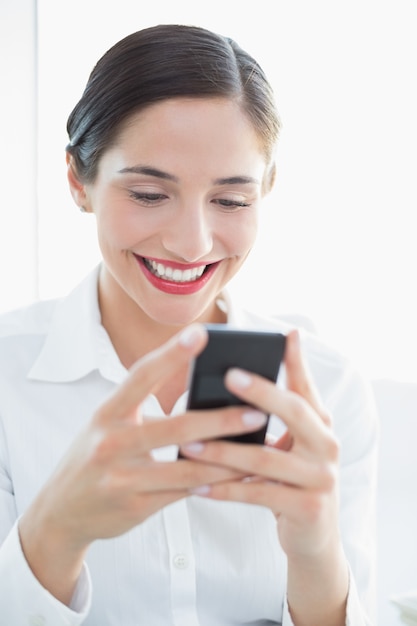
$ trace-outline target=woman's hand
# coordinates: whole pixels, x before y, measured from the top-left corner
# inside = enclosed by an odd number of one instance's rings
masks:
[[[242,501],[265,506],[271,509],[277,517],[281,542],[286,553],[315,554],[327,540],[337,523],[337,502],[338,444],[332,431],[330,418],[321,404],[301,356],[296,333],[289,333],[285,361],[287,380],[287,390],[279,389],[276,385],[257,376],[240,370],[231,370],[226,377],[226,383],[230,391],[266,413],[278,415],[287,426],[287,431],[279,441],[263,446],[245,445],[219,441],[194,444],[181,448],[186,457],[230,468],[252,477],[197,489],[197,493],[219,499]]]
[[[68,602],[79,574],[84,553],[90,543],[96,539],[117,536],[129,530],[166,505],[184,497],[199,485],[234,479],[241,476],[240,471],[197,463],[192,460],[161,462],[154,461],[149,451],[158,447],[255,430],[265,423],[265,416],[245,406],[195,414],[191,412],[166,420],[142,421],[140,405],[150,393],[155,392],[179,371],[183,371],[190,361],[204,346],[207,340],[206,332],[201,325],[190,327],[139,361],[132,369],[127,379],[99,409],[90,423],[71,446],[63,461],[20,521],[20,532],[23,549],[30,566],[42,584],[64,602]]]
[[[338,525],[338,477],[339,445],[332,431],[330,417],[322,405],[301,354],[298,333],[294,331],[288,334],[285,358],[287,389],[283,390],[267,380],[240,370],[230,370],[225,378],[229,390],[266,413],[279,416],[288,429],[279,441],[261,446],[218,441],[195,443],[182,447],[183,454],[188,457],[234,470],[250,477],[196,488],[193,492],[213,499],[238,501],[266,506],[276,515],[280,542],[288,558],[288,596],[295,624],[344,624],[344,615],[348,584],[347,567],[340,541]]]

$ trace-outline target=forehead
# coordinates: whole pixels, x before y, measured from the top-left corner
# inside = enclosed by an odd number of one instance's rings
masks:
[[[122,141],[136,129],[140,129],[141,133],[148,130],[147,134],[157,134],[161,128],[169,129],[172,134],[176,132],[179,136],[188,134],[197,128],[200,132],[205,127],[210,127],[211,131],[217,128],[221,132],[227,131],[243,133],[256,142],[258,149],[262,151],[262,143],[252,122],[236,100],[225,98],[197,98],[181,97],[166,100],[152,104],[129,116],[122,126],[118,134],[117,143]]]
[[[124,158],[157,160],[160,166],[165,159],[168,163],[184,161],[191,164],[195,161],[208,164],[229,162],[241,167],[250,167],[254,161],[265,163],[263,145],[251,121],[236,101],[224,98],[174,98],[153,104],[131,115],[125,122],[107,153],[124,153]]]

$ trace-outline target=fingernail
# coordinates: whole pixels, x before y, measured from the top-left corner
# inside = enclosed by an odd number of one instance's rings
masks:
[[[259,411],[247,411],[242,414],[242,420],[245,425],[250,426],[261,426],[265,424],[267,420],[267,418],[265,414]]]
[[[205,447],[203,443],[199,442],[191,442],[193,443],[186,444],[182,446],[181,445],[181,450],[185,452],[194,455],[199,454],[203,451],[204,447]]]
[[[198,341],[201,337],[202,331],[200,327],[196,325],[186,327],[180,334],[179,337],[179,343],[185,347],[193,347]]]
[[[227,377],[228,381],[234,386],[242,389],[247,387],[251,384],[251,379],[250,375],[243,371],[238,369],[233,368],[227,373]]]

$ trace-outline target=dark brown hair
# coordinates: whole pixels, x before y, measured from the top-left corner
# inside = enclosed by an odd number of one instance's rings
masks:
[[[266,187],[270,188],[274,175],[273,154],[280,126],[272,89],[258,63],[233,40],[199,27],[180,25],[160,25],[138,31],[122,39],[103,55],[92,71],[82,97],[69,116],[67,127],[70,142],[66,149],[73,157],[78,176],[84,182],[93,182],[97,173],[98,163],[102,155],[114,142],[122,125],[128,117],[153,103],[175,97],[224,97],[236,100],[250,120],[261,141],[270,170]]]

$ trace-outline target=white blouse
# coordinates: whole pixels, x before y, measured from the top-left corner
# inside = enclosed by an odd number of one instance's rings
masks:
[[[65,299],[38,303],[0,318],[0,623],[12,626],[169,626],[213,626],[277,624],[292,625],[286,603],[286,559],[278,540],[275,518],[268,509],[252,505],[213,501],[192,496],[166,507],[120,538],[94,541],[87,554],[85,565],[70,607],[63,605],[41,586],[26,563],[19,541],[18,520],[64,455],[71,442],[90,419],[95,410],[127,375],[100,321],[97,294],[97,268]],[[351,570],[347,625],[370,626],[373,622],[375,599],[374,579],[376,446],[378,426],[370,388],[346,360],[308,333],[302,333],[302,346],[324,402],[333,415],[335,432],[341,443],[340,493],[340,522],[342,539]],[[289,325],[239,310],[228,302],[228,323],[238,327],[288,331]],[[168,419],[154,396],[149,396],[143,407],[144,419]],[[176,448],[172,446],[154,451],[155,459],[175,459]],[[185,410],[186,393],[176,402],[172,416]],[[279,429],[279,422],[271,420],[271,431]]]

